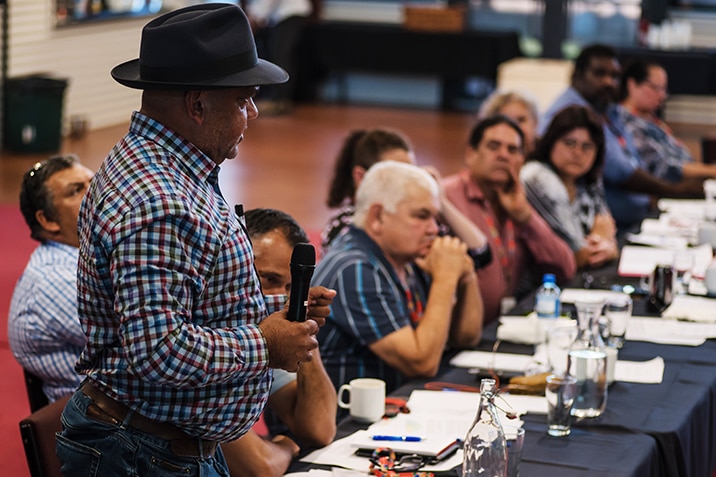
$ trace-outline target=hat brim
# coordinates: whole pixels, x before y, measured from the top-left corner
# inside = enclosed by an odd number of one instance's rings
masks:
[[[204,81],[182,81],[178,79],[172,82],[164,81],[159,82],[142,79],[139,70],[139,59],[135,59],[116,66],[111,71],[112,78],[119,83],[130,88],[147,90],[152,89],[168,89],[175,90],[198,89],[211,89],[279,84],[287,82],[289,78],[288,73],[282,68],[272,63],[262,59],[258,59],[258,63],[252,68],[225,76]]]

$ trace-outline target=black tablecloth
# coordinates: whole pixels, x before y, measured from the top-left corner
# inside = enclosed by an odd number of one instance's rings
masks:
[[[699,347],[663,345],[645,342],[627,341],[619,353],[619,359],[627,361],[645,361],[660,355],[665,361],[664,379],[658,384],[615,382],[609,387],[606,411],[601,417],[574,422],[572,435],[562,438],[553,438],[546,434],[546,415],[524,415],[526,434],[520,477],[609,475],[618,476],[709,477],[716,468],[716,340],[709,340]],[[431,380],[478,386],[480,377],[469,373],[466,369],[450,367],[447,362],[452,353],[447,355],[439,376]],[[617,277],[616,262],[600,269],[591,271],[592,281],[598,288],[607,288],[614,283],[630,283],[634,280]],[[490,350],[496,338],[497,322],[486,326],[478,349]],[[500,352],[532,354],[535,346],[503,343],[499,347]],[[394,395],[408,397],[412,389],[421,389],[428,380],[415,380],[396,390]],[[529,313],[534,304],[534,296],[527,296],[521,300],[511,314]],[[644,297],[634,296],[635,314],[645,315]],[[346,422],[339,427],[344,435],[358,428],[354,423]],[[571,284],[579,287],[581,277]],[[459,475],[456,470],[446,475]]]

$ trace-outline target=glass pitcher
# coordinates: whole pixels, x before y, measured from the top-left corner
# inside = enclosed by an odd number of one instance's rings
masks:
[[[606,407],[607,397],[607,356],[604,343],[598,329],[598,323],[604,304],[604,300],[594,300],[590,301],[576,301],[578,320],[578,334],[569,351],[568,358],[568,373],[577,379],[577,396],[574,403],[571,414],[578,418],[588,418],[600,416]]]

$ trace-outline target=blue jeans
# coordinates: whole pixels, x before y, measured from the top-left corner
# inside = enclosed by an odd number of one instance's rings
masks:
[[[170,449],[170,441],[165,440],[137,430],[125,424],[133,414],[129,413],[124,423],[117,425],[100,422],[86,416],[87,409],[92,400],[80,391],[76,391],[63,411],[62,420],[63,430],[57,436],[57,454],[59,458],[63,475],[69,477],[82,476],[95,477],[160,477],[176,475],[202,477],[229,477],[229,472],[219,446],[214,456],[205,458],[177,456]]]

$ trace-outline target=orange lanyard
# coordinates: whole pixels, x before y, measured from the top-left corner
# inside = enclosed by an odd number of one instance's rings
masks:
[[[490,210],[484,217],[497,252],[497,256],[500,262],[508,289],[511,289],[511,284],[512,264],[516,251],[516,246],[514,229],[514,225],[511,219],[507,218],[505,222],[506,244],[503,241]]]

